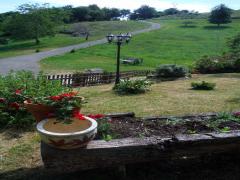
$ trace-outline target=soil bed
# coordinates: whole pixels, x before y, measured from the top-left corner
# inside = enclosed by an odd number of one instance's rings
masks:
[[[148,137],[155,136],[167,138],[169,137],[172,138],[178,134],[203,134],[213,132],[228,132],[236,130],[240,130],[240,117],[237,117],[232,114],[224,113],[222,114],[217,114],[199,115],[180,117],[165,117],[145,118],[123,117],[112,118],[110,125],[110,131],[114,138],[118,139],[132,137],[132,138],[137,137]]]
[[[55,118],[53,119],[49,119],[44,125],[44,129],[45,129],[52,132],[57,133],[69,133],[74,132],[81,131],[85,130],[91,126],[91,122],[86,120],[87,121],[77,120],[79,119],[74,119],[63,121],[56,120]]]

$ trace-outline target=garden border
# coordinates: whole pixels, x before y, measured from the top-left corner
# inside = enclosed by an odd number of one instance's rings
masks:
[[[72,172],[80,170],[108,167],[125,167],[126,164],[166,160],[189,158],[195,158],[207,155],[213,155],[225,153],[238,153],[240,149],[240,130],[232,131],[228,133],[216,133],[216,132],[200,134],[180,134],[173,137],[168,137],[164,138],[155,136],[140,138],[131,138],[115,139],[110,141],[98,140],[91,141],[86,148],[71,150],[61,150],[52,148],[42,142],[41,145],[41,153],[43,162],[46,169],[56,172]],[[182,116],[180,117],[184,118],[200,116],[216,116],[216,113],[210,113],[206,114]],[[166,117],[148,117],[144,120],[156,119],[161,120],[168,118]],[[117,114],[110,114],[115,117],[121,117],[121,115],[127,115],[130,113],[115,113]]]

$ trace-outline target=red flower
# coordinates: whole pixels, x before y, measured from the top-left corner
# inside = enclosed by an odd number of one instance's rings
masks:
[[[6,99],[4,98],[0,98],[0,103],[2,103],[6,102]]]
[[[62,97],[72,97],[77,95],[77,93],[75,92],[68,92],[70,93],[66,93],[59,95]]]
[[[73,117],[78,119],[81,120],[86,120],[83,114],[79,113],[78,111],[74,111],[73,116]]]
[[[20,107],[20,106],[17,102],[13,102],[12,104],[11,102],[9,106],[12,108],[15,108],[17,111]]]
[[[105,117],[105,115],[101,114],[97,114],[95,115],[91,114],[87,116],[93,119],[99,119]]]
[[[50,99],[54,101],[58,101],[62,99],[62,97],[60,96],[51,96]]]
[[[22,92],[22,90],[17,89],[15,92],[16,95],[20,95]]]

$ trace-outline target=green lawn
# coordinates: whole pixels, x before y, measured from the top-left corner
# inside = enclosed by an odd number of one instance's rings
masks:
[[[38,49],[41,51],[53,49],[59,47],[61,47],[76,44],[83,42],[85,42],[85,38],[83,37],[73,37],[68,35],[60,34],[55,35],[57,36],[52,37],[48,37],[40,38],[41,43],[38,45],[36,45],[34,40],[18,41],[13,41],[13,40],[7,45],[0,45],[0,58],[35,53],[35,50]],[[149,26],[148,24],[140,22],[132,21],[103,21],[99,22],[87,22],[77,23],[85,27],[90,31],[90,34],[89,41],[103,38],[110,32],[116,33],[132,31],[145,28]],[[70,27],[74,25],[66,25],[65,28],[72,28]]]
[[[214,112],[233,111],[240,110],[240,94],[239,90],[240,86],[240,74],[214,74],[212,75],[194,75],[192,79],[157,83],[152,85],[151,90],[145,94],[120,96],[115,94],[112,90],[113,85],[107,85],[95,87],[85,87],[80,89],[80,95],[86,97],[88,102],[82,110],[83,114],[96,113],[128,112],[135,112],[137,116],[154,116],[158,115],[162,116],[167,115],[182,115],[209,112]],[[195,90],[191,90],[191,82],[204,81],[216,83],[216,90],[211,91]]]
[[[134,36],[130,43],[122,48],[122,56],[129,56],[143,58],[145,62],[140,66],[134,66],[124,65],[120,68],[123,70],[130,70],[149,69],[154,68],[159,64],[174,63],[192,66],[197,59],[204,55],[216,55],[227,51],[226,43],[227,39],[238,33],[240,28],[240,20],[233,20],[233,23],[223,26],[219,29],[215,26],[210,24],[205,20],[194,20],[196,27],[188,28],[182,27],[182,22],[186,20],[163,20],[155,19],[154,22],[159,22],[162,26],[162,28],[158,30]],[[51,57],[41,61],[41,68],[47,71],[80,71],[87,68],[93,68],[98,67],[110,71],[115,71],[115,66],[116,46],[107,44],[80,50],[73,54],[68,54],[61,56]]]

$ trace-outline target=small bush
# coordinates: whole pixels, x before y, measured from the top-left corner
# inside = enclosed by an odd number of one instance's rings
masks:
[[[192,89],[197,90],[213,90],[216,86],[216,84],[215,83],[211,83],[203,81],[201,82],[193,82],[191,83]]]
[[[35,52],[38,53],[41,51],[38,49],[36,49]]]
[[[240,72],[240,57],[236,57],[236,59],[234,63],[234,66],[236,70],[236,72]]]
[[[187,76],[189,72],[188,68],[187,68],[183,66],[171,64],[167,65],[159,65],[161,66],[157,67],[156,72],[156,76],[160,78],[162,77],[164,78],[168,78],[175,77],[173,78],[185,77]]]
[[[225,54],[227,55],[211,57],[205,56],[201,58],[201,59],[196,62],[195,68],[198,72],[203,73],[222,73],[235,72],[234,59],[231,55]]]
[[[77,50],[73,49],[69,52],[71,53],[75,53],[76,51]]]
[[[5,45],[7,45],[9,40],[7,38],[1,37],[0,38],[0,44]]]
[[[137,94],[144,93],[149,90],[150,87],[152,83],[146,80],[121,80],[119,84],[115,85],[113,89],[116,93],[121,94]]]

